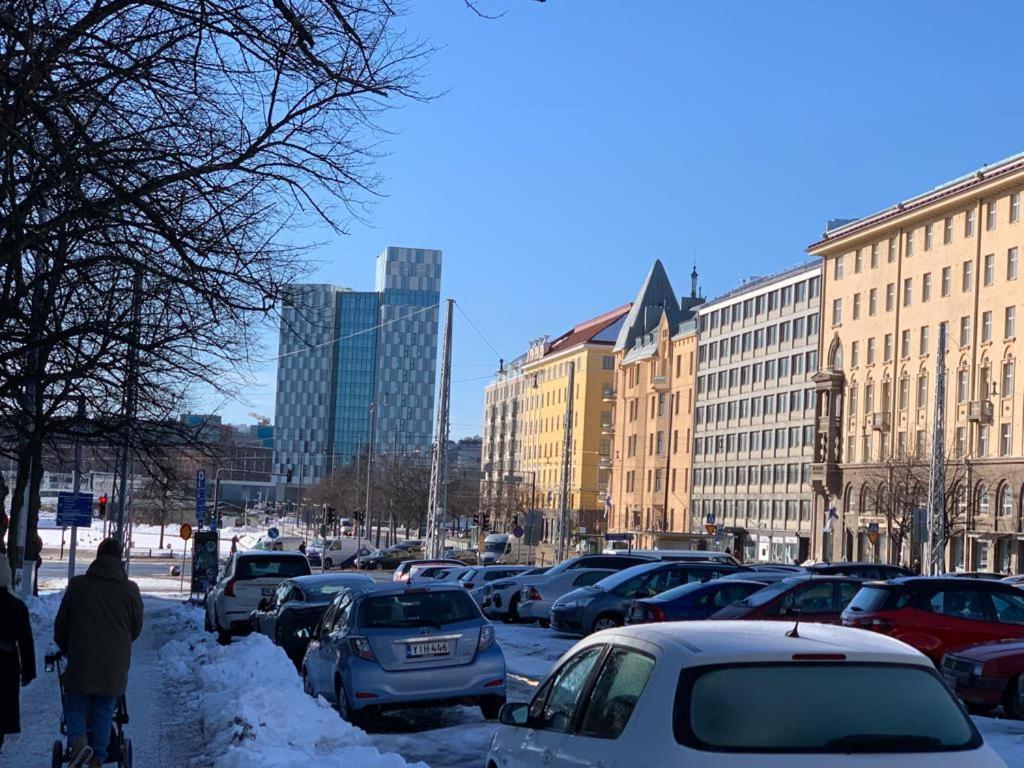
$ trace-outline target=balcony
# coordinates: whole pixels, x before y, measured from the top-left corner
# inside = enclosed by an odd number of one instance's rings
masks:
[[[658,392],[667,392],[669,389],[669,381],[667,376],[663,375],[656,375],[652,377],[652,385],[654,390]]]
[[[601,431],[602,435],[609,436],[614,434],[614,424],[609,422],[605,422],[601,424]]]
[[[967,417],[968,421],[977,422],[977,423],[990,425],[993,421],[994,408],[992,402],[987,400],[981,401],[972,401],[968,404]]]
[[[599,460],[599,469],[612,469],[612,460],[610,456],[601,456]]]
[[[602,401],[608,403],[614,403],[616,400],[616,392],[611,389],[605,389],[602,394]]]
[[[870,414],[870,426],[872,430],[877,431],[886,432],[890,431],[891,425],[891,414],[888,412],[874,412]]]

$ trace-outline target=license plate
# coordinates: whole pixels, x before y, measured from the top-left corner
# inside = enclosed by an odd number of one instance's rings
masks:
[[[450,655],[450,641],[436,641],[434,642],[427,642],[411,643],[407,645],[406,658],[425,658],[445,656]]]
[[[261,596],[267,597],[271,596],[274,592],[274,588],[261,588]]]

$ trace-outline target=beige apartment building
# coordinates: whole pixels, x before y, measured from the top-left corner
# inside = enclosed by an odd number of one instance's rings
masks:
[[[704,300],[697,295],[697,270],[691,274],[691,296],[677,300],[661,261],[655,261],[614,343],[615,386],[604,394],[606,402],[614,405],[613,418],[602,427],[613,440],[613,468],[608,491],[610,531],[634,534],[633,546],[644,548],[683,546],[689,528],[696,337],[696,324],[691,311]]]
[[[1020,505],[1024,490],[1024,401],[1016,380],[1016,362],[1024,350],[1024,338],[1017,333],[1024,302],[1019,258],[1024,239],[1020,200],[1024,187],[1024,155],[1018,155],[957,179],[873,215],[828,229],[808,250],[823,260],[821,370],[814,379],[818,391],[815,462],[812,468],[815,491],[814,551],[823,559],[880,560],[910,564],[921,551],[912,546],[901,509],[909,503],[925,506],[932,430],[935,426],[936,356],[940,323],[947,331],[944,423],[949,532],[946,567],[951,570],[992,570],[1017,573],[1024,565],[1024,530]]]
[[[507,530],[514,518],[522,519],[522,512],[534,505],[531,483],[520,474],[523,430],[522,418],[525,381],[523,367],[526,357],[524,353],[509,363],[503,363],[492,382],[485,388],[483,436],[481,455],[481,474],[480,507],[482,512],[490,516],[490,522],[498,532]]]

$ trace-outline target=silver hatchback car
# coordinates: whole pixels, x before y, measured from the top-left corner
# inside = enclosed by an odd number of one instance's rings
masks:
[[[382,710],[462,704],[479,706],[485,719],[495,719],[506,698],[506,676],[504,655],[495,639],[494,628],[464,588],[446,584],[416,587],[397,584],[352,588],[338,594],[314,631],[301,666],[305,692],[334,702],[343,718],[355,724]]]

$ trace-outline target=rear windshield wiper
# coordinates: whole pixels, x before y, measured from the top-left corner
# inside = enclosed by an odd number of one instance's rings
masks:
[[[943,746],[942,740],[936,737],[889,734],[854,734],[831,740],[824,745],[828,748],[848,752],[859,753],[896,751],[905,752],[934,750]]]

